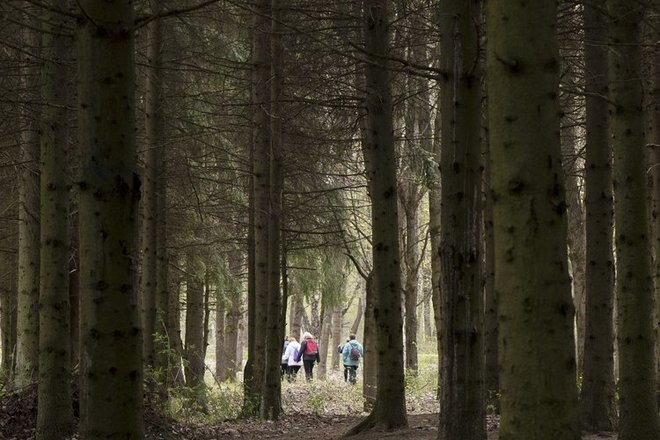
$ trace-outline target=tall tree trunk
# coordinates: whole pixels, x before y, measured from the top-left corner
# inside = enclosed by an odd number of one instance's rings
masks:
[[[259,389],[258,376],[255,372],[256,340],[256,314],[257,303],[255,286],[256,272],[255,257],[256,259],[255,222],[256,218],[254,162],[254,130],[250,130],[251,136],[249,148],[249,163],[251,168],[248,180],[248,228],[246,240],[247,254],[247,301],[246,326],[243,334],[247,342],[247,357],[243,372],[243,388],[244,400],[241,413],[243,417],[255,416],[258,409]],[[251,123],[254,124],[254,100],[251,107]],[[239,355],[242,359],[243,352]]]
[[[173,287],[173,293],[169,297],[167,317],[168,340],[171,352],[170,359],[168,359],[168,383],[172,386],[184,386],[184,376],[182,367],[183,347],[180,324],[181,318],[180,303],[182,283],[179,279],[174,282],[170,282]]]
[[[658,48],[654,47],[646,60],[650,72],[649,85],[650,93],[646,94],[648,114],[646,119],[648,124],[647,147],[647,172],[649,176],[649,184],[651,209],[650,214],[652,241],[652,274],[654,282],[655,315],[654,320],[654,327],[656,334],[656,377],[657,401],[660,406],[660,67],[658,63],[660,56]],[[653,44],[660,35],[657,25],[660,23],[660,18],[656,12],[651,10],[648,14],[651,24],[651,30],[646,38]],[[655,0],[652,4],[656,8],[660,5],[659,1]]]
[[[152,66],[150,72],[153,76],[151,83],[153,99],[152,115],[153,123],[152,131],[153,146],[156,150],[156,157],[154,166],[156,170],[156,260],[155,291],[156,323],[155,333],[158,337],[154,346],[156,351],[154,361],[155,370],[164,372],[165,376],[162,380],[164,387],[159,391],[163,400],[167,399],[167,387],[172,385],[169,373],[173,359],[180,359],[174,339],[181,340],[177,337],[173,337],[172,322],[170,316],[172,299],[178,303],[178,292],[173,291],[169,273],[170,255],[168,248],[168,185],[167,154],[168,150],[162,138],[165,134],[163,102],[163,71],[161,67],[163,54],[162,39],[162,25],[161,20],[156,20],[151,30],[152,34],[152,43],[148,48],[154,53],[150,55]],[[180,319],[177,311],[174,320]],[[175,325],[178,329],[178,320]]]
[[[303,298],[300,294],[296,294],[293,298],[292,302],[290,323],[291,329],[290,333],[299,340],[301,340],[301,333],[303,317]]]
[[[80,363],[80,304],[81,300],[80,295],[80,282],[78,233],[79,229],[78,224],[78,213],[71,215],[73,225],[69,235],[69,239],[72,243],[71,247],[73,255],[69,256],[68,282],[70,311],[70,349],[72,370]]]
[[[233,382],[236,377],[236,373],[241,364],[238,355],[242,352],[243,344],[239,344],[239,329],[241,318],[241,291],[239,281],[242,269],[242,255],[240,251],[235,250],[230,252],[228,260],[229,274],[229,279],[227,283],[227,291],[229,302],[229,308],[226,313],[224,342],[225,370],[222,380],[229,380]]]
[[[68,147],[67,112],[63,110],[68,102],[68,71],[66,67],[69,56],[69,40],[59,34],[66,32],[67,24],[59,13],[47,12],[48,21],[42,40],[45,61],[42,68],[42,98],[47,105],[42,112],[41,135],[41,232],[39,318],[39,380],[36,437],[41,440],[49,439],[58,440],[69,436],[73,428],[70,349],[70,311],[68,277],[69,261],[69,236],[68,213],[69,209],[68,168]],[[50,1],[53,7],[66,10],[68,5],[66,0]]]
[[[559,58],[556,31],[557,6],[555,2],[513,3],[501,0],[489,0],[487,4],[487,40],[488,104],[495,245],[495,287],[498,300],[501,409],[500,438],[504,440],[554,439],[579,440],[580,434],[577,413],[577,397],[573,327],[574,316],[567,262],[566,204],[560,162],[558,76]]]
[[[432,311],[431,296],[430,291],[424,291],[423,308],[423,317],[424,339],[425,341],[429,341],[433,337],[434,333],[434,324],[432,320]],[[425,286],[423,290],[429,289]]]
[[[486,438],[484,405],[483,310],[483,295],[481,279],[481,179],[480,171],[481,141],[481,66],[479,48],[481,0],[465,1],[447,1],[442,4],[440,28],[442,33],[441,68],[448,73],[441,84],[442,146],[440,167],[441,171],[441,223],[440,248],[442,305],[441,312],[442,324],[441,388],[439,440],[481,440]]]
[[[409,374],[416,375],[418,370],[418,326],[417,311],[419,286],[418,277],[420,264],[419,259],[419,223],[418,210],[421,199],[420,192],[415,182],[406,182],[401,185],[405,193],[403,206],[405,219],[406,243],[406,248],[404,256],[405,269],[405,320],[404,324],[405,336],[405,367]]]
[[[142,175],[142,197],[141,246],[142,266],[140,287],[142,310],[143,338],[143,353],[146,366],[156,371],[156,352],[155,341],[159,339],[155,334],[162,335],[162,327],[157,325],[158,279],[158,220],[161,213],[158,208],[158,189],[161,172],[159,159],[164,126],[162,115],[162,77],[161,62],[162,58],[161,19],[154,19],[148,26],[147,60],[149,64],[147,71],[145,101],[145,130],[146,146],[143,153],[144,169]],[[153,2],[152,14],[158,14],[160,10],[158,2]]]
[[[82,317],[81,349],[80,438],[143,438],[142,402],[142,338],[139,321],[134,261],[136,257],[136,219],[140,180],[136,173],[134,35],[127,30],[134,26],[133,4],[129,2],[102,2],[82,0],[78,3],[85,12],[80,24],[78,63],[79,67],[79,123],[82,163],[80,189],[80,241]]]
[[[559,26],[562,35],[566,35],[561,44],[560,60],[565,60],[560,67],[562,72],[562,82],[567,87],[562,87],[560,95],[560,103],[563,117],[561,121],[560,135],[562,156],[562,166],[566,191],[568,235],[568,246],[573,299],[576,312],[576,347],[578,374],[582,374],[584,357],[586,292],[585,287],[586,246],[585,231],[585,212],[579,177],[581,173],[579,150],[579,134],[575,121],[578,114],[580,102],[574,91],[580,88],[576,64],[571,60],[578,57],[582,50],[581,43],[570,36],[574,28],[574,23],[578,20],[577,13],[570,12],[560,15],[561,19]]]
[[[23,106],[21,117],[24,127],[21,137],[20,153],[22,166],[20,168],[18,226],[18,265],[17,336],[15,358],[15,371],[13,383],[17,387],[22,387],[36,380],[39,360],[39,312],[39,308],[40,216],[40,197],[39,160],[40,150],[38,129],[36,122],[39,112],[30,106]],[[25,101],[39,101],[38,85],[35,79],[39,77],[34,57],[23,56],[23,85],[26,94]],[[23,31],[26,46],[37,52],[39,47],[39,36],[33,27],[25,27]],[[34,26],[40,26],[34,20],[26,15],[25,19]]]
[[[498,333],[497,298],[495,290],[495,266],[493,216],[493,201],[490,195],[491,182],[490,169],[490,150],[488,140],[483,142],[484,147],[483,160],[485,170],[483,178],[483,188],[484,198],[483,214],[484,236],[484,281],[484,322],[485,384],[487,403],[492,404],[499,408]]]
[[[332,328],[331,332],[332,336],[332,347],[330,347],[332,350],[331,365],[333,370],[337,370],[340,365],[340,356],[338,350],[338,346],[342,344],[345,340],[342,338],[343,324],[343,318],[342,309],[340,305],[333,310],[332,317]]]
[[[3,271],[0,286],[0,327],[2,350],[2,360],[0,366],[0,377],[5,380],[10,379],[13,372],[16,341],[16,304],[17,300],[16,283],[17,263],[15,254],[11,253],[3,253],[2,263]]]
[[[441,267],[440,254],[441,208],[440,196],[441,190],[440,185],[434,185],[429,192],[429,230],[431,253],[431,282],[432,293],[431,295],[435,328],[436,347],[438,355],[438,359],[442,359],[441,306]],[[438,139],[434,143],[434,157],[439,163],[440,145],[440,140],[438,135]],[[440,387],[442,382],[441,369],[438,367],[438,400],[440,397]],[[438,128],[440,124],[436,119],[436,131],[440,132]]]
[[[219,289],[217,280],[213,277],[210,269],[211,265],[210,259],[206,255],[204,283],[203,308],[204,310],[202,326],[203,341],[202,346],[202,359],[206,359],[207,348],[209,344],[210,323],[211,313],[210,299],[211,293],[211,286],[216,285],[216,293],[218,288]]]
[[[227,349],[225,338],[225,331],[227,327],[226,320],[226,310],[225,301],[223,295],[220,295],[220,289],[216,289],[215,328],[215,375],[217,380],[221,382],[224,381],[227,375],[228,365],[226,353]]]
[[[365,412],[373,410],[376,402],[378,357],[376,333],[376,325],[374,313],[375,309],[376,292],[374,285],[374,273],[372,269],[365,282],[365,287],[366,293],[365,297],[364,318],[364,336],[363,345],[365,354],[363,362],[363,387],[364,409]]]
[[[612,243],[613,210],[611,163],[611,150],[609,144],[608,111],[606,99],[608,85],[607,70],[607,20],[604,12],[605,0],[584,5],[586,121],[585,206],[586,255],[585,280],[586,308],[585,313],[585,340],[583,370],[583,380],[580,397],[581,422],[584,429],[592,432],[613,430],[616,424],[613,349],[613,310],[614,266]]]
[[[186,268],[187,274],[186,287],[185,354],[185,368],[186,386],[193,388],[197,402],[203,410],[205,405],[204,375],[205,371],[204,356],[204,281],[204,269],[199,256],[190,251],[186,257]]]
[[[440,257],[441,241],[441,185],[438,178],[432,185],[429,191],[429,235],[431,254],[431,295],[435,328],[436,347],[439,361],[442,356],[441,311],[442,300],[441,273],[441,261]],[[438,108],[435,112],[431,151],[433,160],[436,164],[440,163],[442,136],[442,113]],[[440,388],[442,381],[441,368],[438,368],[437,383],[437,398],[440,399]],[[440,97],[443,90],[439,90]],[[436,170],[439,174],[439,165]]]
[[[372,201],[372,229],[375,303],[374,312],[376,327],[376,345],[378,349],[378,357],[376,403],[372,412],[365,420],[351,430],[353,434],[370,428],[389,429],[407,426],[404,383],[404,367],[400,354],[403,349],[403,323],[401,302],[402,296],[400,256],[398,233],[398,218],[396,168],[394,153],[392,102],[389,71],[385,61],[389,52],[388,25],[389,21],[388,4],[387,0],[366,0],[364,4],[364,27],[367,57],[366,76],[367,140],[364,150],[370,196]]]
[[[322,318],[321,332],[319,336],[319,354],[321,361],[318,368],[318,379],[325,380],[327,376],[327,356],[329,351],[328,349],[330,341],[332,322],[332,311],[329,307],[324,307]]]
[[[253,144],[254,152],[253,163],[254,193],[254,240],[255,244],[254,271],[254,326],[249,326],[255,335],[252,339],[253,351],[248,360],[251,366],[248,374],[246,370],[246,398],[244,413],[254,415],[260,414],[260,407],[263,394],[264,376],[266,372],[266,326],[262,325],[267,321],[269,282],[268,258],[269,246],[268,235],[269,231],[270,189],[270,117],[269,113],[271,69],[270,62],[270,0],[259,0],[255,8],[253,35],[253,82],[252,86],[253,122]]]
[[[585,282],[586,250],[585,225],[585,215],[583,203],[580,194],[581,190],[577,175],[578,171],[575,158],[568,157],[578,155],[576,145],[577,140],[575,130],[566,128],[561,131],[564,138],[562,147],[565,160],[563,160],[566,191],[568,228],[569,259],[571,263],[571,269],[573,300],[576,311],[576,347],[578,371],[583,371],[584,350],[586,327],[585,315],[586,311],[586,291]],[[572,133],[565,133],[567,131]]]
[[[268,155],[270,159],[270,170],[268,240],[268,298],[266,324],[266,367],[263,398],[261,412],[262,419],[278,420],[281,412],[281,362],[283,333],[282,328],[282,293],[280,288],[281,274],[281,228],[283,181],[283,135],[282,131],[284,115],[281,102],[283,93],[283,57],[281,19],[282,21],[285,0],[271,0],[271,12],[272,16],[270,42],[271,71],[270,79],[270,150]]]
[[[351,325],[350,334],[357,335],[362,319],[366,312],[364,304],[363,296],[361,295],[358,300],[357,312],[352,324]]]
[[[619,440],[648,440],[660,438],[660,421],[656,396],[655,345],[652,321],[653,294],[651,280],[648,240],[644,149],[643,100],[641,58],[641,36],[640,23],[643,17],[645,5],[641,3],[630,4],[621,0],[609,0],[611,48],[609,53],[610,97],[615,108],[612,114],[614,209],[616,237],[616,292],[618,316],[618,334],[620,405]]]
[[[248,346],[247,318],[247,316],[243,315],[241,317],[237,335],[238,345],[236,355],[236,374],[243,368],[244,348]]]

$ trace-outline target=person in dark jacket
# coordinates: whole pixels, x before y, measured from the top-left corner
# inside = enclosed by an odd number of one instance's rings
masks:
[[[301,346],[296,362],[298,362],[302,359],[306,377],[309,382],[313,379],[313,371],[314,363],[320,363],[320,357],[318,348],[318,344],[311,333],[305,332],[303,336],[303,340]]]

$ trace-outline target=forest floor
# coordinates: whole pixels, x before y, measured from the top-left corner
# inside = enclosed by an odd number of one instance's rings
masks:
[[[145,407],[145,420],[146,440],[290,440],[294,438],[309,440],[327,440],[340,439],[367,414],[362,411],[361,385],[353,386],[344,383],[340,375],[335,372],[326,380],[307,383],[301,381],[291,384],[283,382],[282,399],[284,415],[276,422],[237,419],[242,399],[240,385],[224,384],[212,387],[208,395],[207,414],[201,414],[190,405],[185,392],[174,396],[168,414],[164,414],[147,403]],[[370,432],[351,437],[363,440],[396,439],[411,440],[436,440],[438,433],[438,403],[435,397],[435,387],[429,376],[422,375],[406,383],[409,428],[388,432]],[[34,439],[37,397],[36,385],[17,392],[6,394],[0,398],[0,440],[23,440]],[[487,416],[488,440],[497,440],[498,420],[496,416]],[[598,435],[585,436],[583,440],[613,440],[617,437],[606,432]]]
[[[335,440],[342,439],[347,432],[360,421],[363,417],[341,415],[343,416],[287,416],[277,422],[248,422],[221,424],[205,435],[201,433],[196,433],[184,438],[199,440],[205,439],[266,440],[289,440],[293,438],[299,438],[307,440]],[[350,438],[365,440],[396,439],[409,440],[436,440],[438,435],[438,414],[413,414],[408,416],[410,428],[393,431],[383,432],[371,432],[360,434]],[[608,432],[591,435],[584,434],[583,440],[616,440],[616,435]],[[498,440],[497,427],[489,421],[488,440]]]

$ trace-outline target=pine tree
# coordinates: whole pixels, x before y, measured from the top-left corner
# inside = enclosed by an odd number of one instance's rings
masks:
[[[398,234],[399,226],[396,190],[396,166],[394,154],[392,103],[390,78],[386,60],[389,48],[388,27],[388,2],[384,0],[366,0],[364,4],[364,28],[368,58],[365,75],[366,79],[367,136],[364,150],[369,190],[372,203],[372,231],[375,304],[373,310],[376,327],[376,343],[379,349],[378,356],[376,402],[371,414],[348,433],[355,434],[367,429],[389,429],[403,427],[408,425],[405,403],[404,374],[403,363],[400,354],[403,348],[401,299],[402,295],[400,258]]]
[[[481,85],[481,63],[479,51],[479,24],[481,13],[481,1],[444,1],[440,10],[442,39],[441,67],[445,72],[441,86],[442,143],[440,168],[441,174],[441,230],[440,247],[442,304],[441,309],[441,332],[442,337],[440,422],[438,439],[443,440],[461,439],[478,440],[486,438],[484,407],[483,356],[483,297],[481,277],[481,181],[480,177]]]
[[[652,320],[653,289],[652,289],[648,227],[644,146],[645,142],[643,100],[641,57],[641,21],[644,15],[645,3],[631,4],[621,0],[608,0],[610,18],[610,48],[609,55],[610,97],[612,102],[611,125],[613,148],[613,168],[616,265],[616,297],[618,317],[618,330],[617,339],[619,359],[619,440],[654,440],[660,437],[660,421],[656,397],[655,344]]]
[[[585,57],[586,127],[585,201],[586,261],[585,275],[586,291],[586,326],[583,369],[583,380],[580,396],[581,421],[583,428],[589,431],[610,431],[614,429],[616,418],[614,403],[613,316],[614,263],[612,244],[613,209],[611,163],[611,151],[609,140],[607,106],[604,98],[607,93],[607,52],[605,46],[607,39],[607,30],[604,12],[605,0],[584,6]]]
[[[573,309],[568,272],[566,206],[560,161],[558,84],[559,56],[556,35],[556,2],[513,3],[500,0],[487,1],[487,73],[489,100],[488,104],[495,249],[495,287],[498,300],[501,409],[500,440],[554,439],[578,440],[580,436],[577,414],[577,396],[573,331]]]
[[[100,2],[92,0],[80,0],[82,11],[79,32],[79,101],[78,105],[81,154],[80,206],[81,318],[81,350],[80,435],[82,439],[103,438],[143,438],[142,401],[142,337],[140,328],[135,271],[136,245],[136,220],[140,180],[136,173],[134,23],[133,1]]]

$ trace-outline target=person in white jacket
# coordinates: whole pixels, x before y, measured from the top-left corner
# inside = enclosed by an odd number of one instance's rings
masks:
[[[289,342],[284,353],[282,357],[282,363],[287,363],[288,367],[287,376],[287,380],[292,383],[296,378],[298,372],[303,363],[302,359],[301,361],[296,362],[301,346],[298,342],[294,336],[289,337]]]

